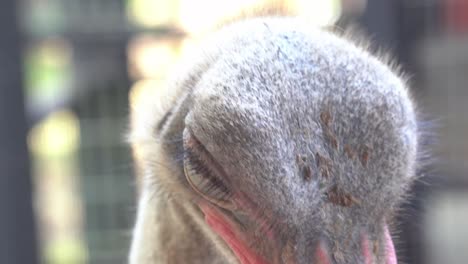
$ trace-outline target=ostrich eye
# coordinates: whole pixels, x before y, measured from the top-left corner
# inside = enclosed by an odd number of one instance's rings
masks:
[[[184,168],[186,177],[192,188],[193,188],[202,195],[212,199],[219,200],[226,200],[226,197],[229,193],[229,191],[222,181],[217,178],[213,175],[213,171],[208,168],[198,160],[197,160],[192,157],[187,157],[189,158],[184,158]]]
[[[218,164],[214,162],[211,156],[196,138],[191,135],[186,135],[184,134],[184,170],[187,181],[194,190],[205,199],[221,207],[228,209],[232,207],[231,199],[230,198],[231,194],[230,190],[226,187],[226,184],[220,177],[221,172]]]

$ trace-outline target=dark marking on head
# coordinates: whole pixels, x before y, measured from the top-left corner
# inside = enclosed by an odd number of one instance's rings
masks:
[[[309,164],[307,164],[307,157],[303,155],[299,155],[299,153],[296,157],[296,162],[298,163],[299,169],[300,170],[303,177],[305,181],[310,181],[312,177],[312,170]]]
[[[303,155],[297,154],[296,156],[296,160],[299,165],[304,164],[307,162],[307,157]]]
[[[328,159],[322,156],[317,152],[316,155],[316,162],[317,166],[320,171],[321,175],[325,178],[329,178],[330,174],[332,167],[331,169],[332,164],[331,160]]]
[[[378,256],[379,250],[379,242],[380,241],[377,240],[373,241],[373,250],[374,256]]]
[[[330,122],[331,124],[332,117],[329,110],[328,109],[320,113],[320,118],[322,123],[328,128],[330,127]]]
[[[304,167],[303,170],[303,176],[306,181],[310,181],[312,177],[312,172],[310,166],[309,167],[308,165]]]
[[[367,167],[368,161],[370,157],[370,154],[371,148],[367,147],[369,146],[364,145],[361,149],[360,159],[361,163],[364,167]]]
[[[326,138],[334,149],[337,150],[338,148],[338,142],[335,135],[328,129],[325,129],[325,136]]]
[[[335,185],[327,192],[327,196],[329,201],[330,202],[337,205],[345,207],[350,207],[354,205],[359,205],[360,201],[356,198],[351,195],[346,193]]]
[[[324,126],[322,127],[324,135],[326,139],[336,151],[338,148],[338,142],[335,135],[334,134],[331,129],[331,127],[332,117],[330,113],[329,106],[327,106],[325,111],[321,112],[320,115],[320,119],[322,123]]]
[[[345,143],[343,150],[344,148],[344,151],[348,158],[349,158],[353,160],[354,160],[356,156],[356,152],[355,151],[350,145],[346,144]]]

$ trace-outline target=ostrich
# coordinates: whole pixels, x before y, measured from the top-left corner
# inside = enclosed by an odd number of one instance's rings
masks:
[[[396,210],[414,179],[418,154],[418,131],[415,109],[404,79],[397,69],[381,57],[371,55],[366,48],[338,34],[313,28],[300,19],[284,17],[257,17],[231,23],[214,33],[202,44],[199,53],[184,62],[167,89],[169,95],[160,102],[150,97],[148,105],[133,113],[135,118],[130,137],[138,168],[140,195],[129,260],[133,264],[174,263],[196,263],[289,264],[312,263],[331,264],[378,263],[393,264],[398,263],[389,229]]]

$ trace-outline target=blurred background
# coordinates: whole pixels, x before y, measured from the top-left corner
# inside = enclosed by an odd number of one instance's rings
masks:
[[[135,182],[130,150],[123,139],[129,126],[129,109],[144,91],[161,89],[169,70],[178,58],[192,49],[201,35],[223,19],[267,0],[243,0],[231,1],[209,0],[3,0],[0,10],[0,263],[26,264],[125,263],[135,211]],[[425,119],[434,121],[428,128],[436,137],[435,144],[430,142],[435,162],[421,171],[425,176],[414,187],[414,194],[399,217],[398,254],[401,263],[430,264],[448,263],[467,264],[468,253],[468,0],[291,0],[283,2],[310,20],[311,25],[345,27],[353,24],[365,31],[375,45],[391,53],[409,75],[412,92]]]

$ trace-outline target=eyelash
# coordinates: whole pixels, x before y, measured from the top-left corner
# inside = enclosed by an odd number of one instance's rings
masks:
[[[210,197],[215,198],[219,200],[226,200],[230,198],[231,192],[226,186],[204,162],[190,149],[186,149],[184,155],[184,161],[187,162],[190,167],[188,173],[196,173],[200,175],[203,182],[195,187],[201,192]]]

